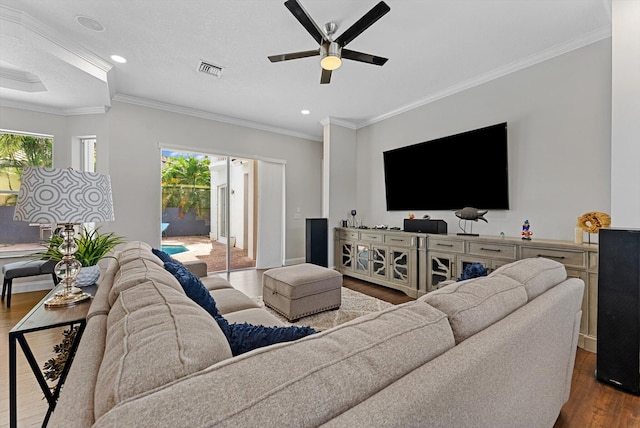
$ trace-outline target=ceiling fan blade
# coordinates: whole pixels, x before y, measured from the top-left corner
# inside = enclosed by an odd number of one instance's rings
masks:
[[[301,5],[295,0],[287,0],[284,4],[291,12],[302,25],[316,41],[320,45],[327,41],[323,33],[315,22],[311,18]]]
[[[383,16],[390,11],[390,7],[383,1],[381,1],[343,33],[335,40],[340,46],[345,46],[360,34]]]
[[[388,58],[381,57],[359,52],[346,49],[342,49],[341,55],[343,59],[348,59],[362,62],[376,65],[381,66],[387,62]]]
[[[288,53],[276,55],[269,56],[268,58],[271,62],[275,62],[284,61],[302,58],[320,55],[320,49],[316,49],[314,50],[304,51]]]
[[[320,83],[322,84],[326,84],[330,83],[331,76],[332,72],[333,71],[329,70],[322,69],[322,71]]]

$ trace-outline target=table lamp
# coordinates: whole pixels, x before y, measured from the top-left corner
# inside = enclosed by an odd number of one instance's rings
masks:
[[[68,169],[24,167],[13,221],[26,221],[34,223],[50,223],[62,226],[64,239],[58,250],[64,255],[55,268],[55,272],[65,287],[45,302],[45,307],[54,307],[69,306],[89,299],[91,296],[75,286],[75,279],[82,266],[75,258],[74,254],[78,248],[74,239],[75,225],[84,223],[114,221],[114,216],[110,177],[102,174]]]

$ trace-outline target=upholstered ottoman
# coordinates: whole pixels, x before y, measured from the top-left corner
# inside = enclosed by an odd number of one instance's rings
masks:
[[[263,273],[263,300],[265,305],[279,313],[291,321],[313,314],[324,311],[339,308],[341,303],[342,274],[334,270],[313,264],[306,263],[270,269]]]

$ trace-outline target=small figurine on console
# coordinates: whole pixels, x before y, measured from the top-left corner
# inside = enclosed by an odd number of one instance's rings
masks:
[[[525,240],[531,240],[531,235],[533,235],[533,231],[530,231],[530,226],[529,221],[530,220],[526,219],[522,227],[522,233],[521,231],[522,239]]]

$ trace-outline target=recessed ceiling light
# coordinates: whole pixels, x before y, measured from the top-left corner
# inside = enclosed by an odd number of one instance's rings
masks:
[[[302,109],[304,110],[301,110],[301,114],[305,115],[309,115],[310,113],[310,111],[306,109]]]
[[[100,32],[104,32],[105,28],[101,23],[90,17],[82,15],[79,15],[74,18],[80,25],[93,31]]]
[[[126,63],[127,61],[124,57],[117,55],[111,55],[111,59],[116,62],[119,63]]]

